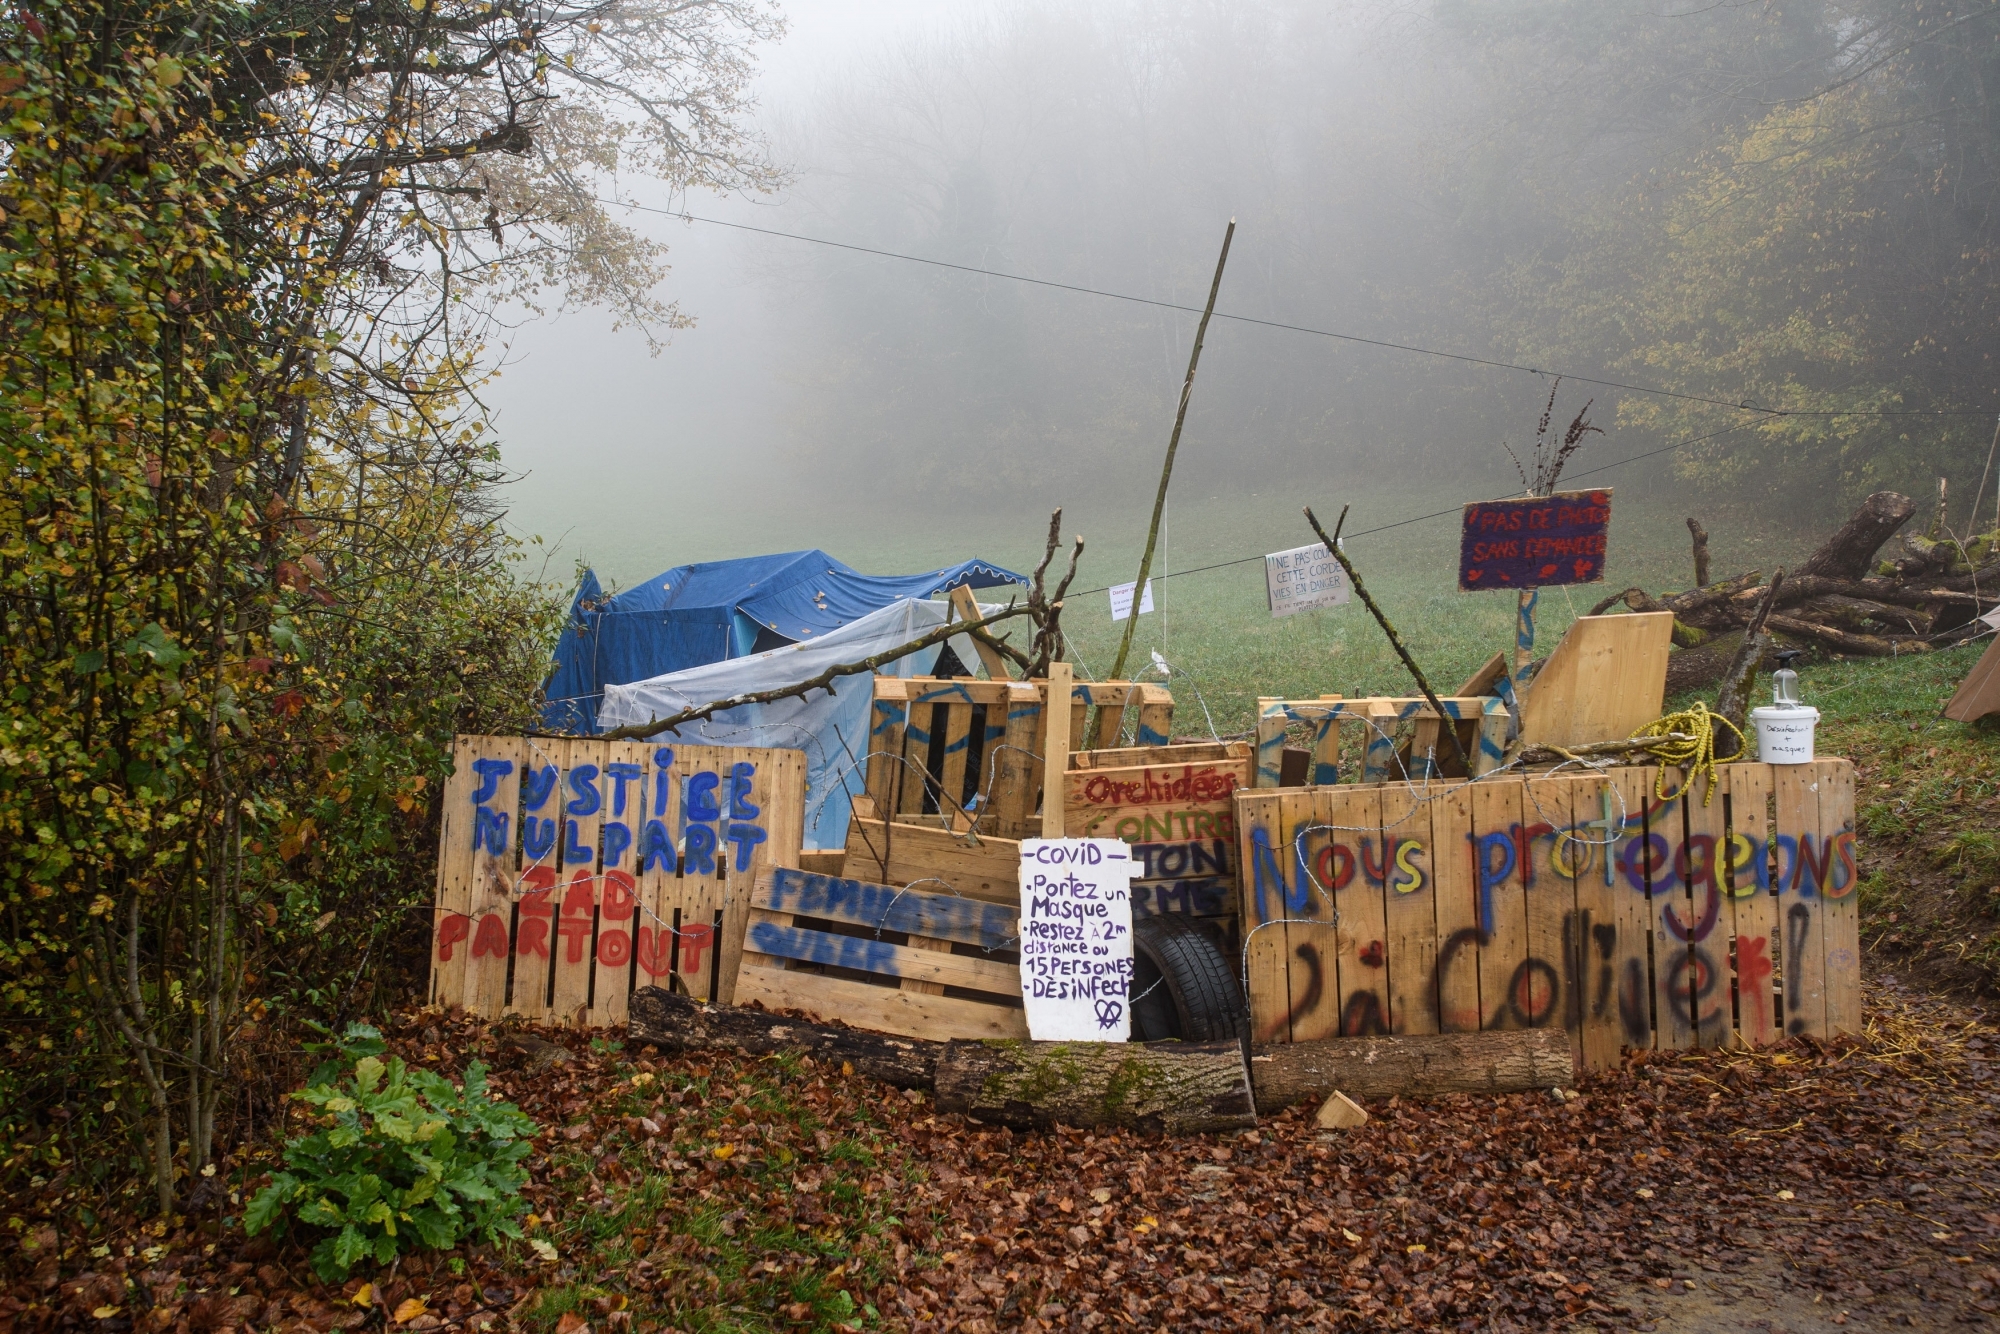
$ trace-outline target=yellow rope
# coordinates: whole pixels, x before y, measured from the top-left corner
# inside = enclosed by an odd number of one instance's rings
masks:
[[[1696,701],[1690,708],[1667,715],[1635,731],[1629,739],[1638,740],[1651,736],[1686,735],[1686,740],[1664,740],[1645,749],[1666,764],[1686,767],[1689,771],[1688,784],[1692,784],[1696,777],[1704,775],[1708,781],[1702,804],[1709,805],[1717,781],[1714,737],[1717,723],[1737,737],[1738,745],[1735,755],[1741,756],[1746,745],[1742,732],[1725,717],[1711,712],[1704,702]],[[1656,798],[1666,800],[1664,768],[1656,779]]]

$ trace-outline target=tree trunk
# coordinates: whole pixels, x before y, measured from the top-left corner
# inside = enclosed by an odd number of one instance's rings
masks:
[[[1741,640],[1739,632],[1728,632],[1695,647],[1677,650],[1669,655],[1664,695],[1669,698],[1710,686],[1725,678]]]
[[[1849,632],[1788,616],[1774,615],[1768,619],[1772,629],[1792,637],[1813,641],[1838,652],[1861,656],[1876,656],[1887,657],[1933,651],[1933,645],[1924,637],[1894,638]]]
[[[1256,1114],[1241,1046],[1235,1042],[1096,1043],[1092,1042],[951,1041],[936,1066],[936,1092],[939,1110],[1018,1128],[1121,1126],[1151,1133],[1189,1134],[1255,1128]]]
[[[1424,1097],[1456,1092],[1494,1094],[1568,1086],[1575,1074],[1567,1032],[1562,1027],[1443,1035],[1342,1038],[1255,1047],[1250,1065],[1258,1110],[1266,1116],[1295,1103],[1322,1101],[1337,1089],[1353,1098]]]
[[[1859,579],[1866,574],[1873,556],[1883,543],[1914,514],[1917,502],[1898,493],[1885,491],[1870,495],[1844,525],[1807,559],[1797,572],[1801,576],[1823,575]]]
[[[654,986],[636,989],[629,1001],[629,1040],[634,1044],[653,1044],[668,1050],[731,1049],[746,1055],[764,1055],[783,1050],[803,1051],[828,1062],[851,1064],[857,1072],[901,1088],[931,1088],[934,1082],[935,1068],[944,1044],[824,1025],[745,1008],[703,1005]]]
[[[1710,581],[1710,567],[1709,534],[1696,518],[1689,516],[1686,523],[1691,535],[1696,588],[1706,588]]]

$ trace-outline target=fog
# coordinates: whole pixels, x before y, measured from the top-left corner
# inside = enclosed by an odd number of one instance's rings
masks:
[[[1201,306],[1227,221],[1238,223],[1218,306],[1223,315],[1348,335],[1348,340],[1221,317],[1210,328],[1174,480],[1182,526],[1199,525],[1194,498],[1382,491],[1448,502],[1519,489],[1507,451],[1530,441],[1551,376],[1371,345],[1366,338],[1722,399],[1713,405],[1566,382],[1556,407],[1563,420],[1594,396],[1591,464],[1655,455],[1596,480],[1638,490],[1677,484],[1672,442],[1741,423],[1752,372],[1648,351],[1688,343],[1666,315],[1624,307],[1652,282],[1647,231],[1680,238],[1647,182],[1693,171],[1775,106],[1832,78],[1866,6],[1742,4],[1677,9],[1630,3],[1033,3],[790,1],[791,34],[762,56],[759,125],[792,182],[771,198],[665,200],[633,180],[615,185],[622,198],[686,208],[710,223],[637,215],[673,248],[666,290],[696,322],[655,352],[644,335],[587,309],[517,323],[492,400],[509,467],[511,523],[554,542],[553,574],[579,552],[624,583],[678,561],[821,544],[841,555],[936,549],[941,557],[1008,524],[1033,546],[1035,517],[1059,503],[1135,542],[1142,533],[1196,319],[1142,301]],[[1115,294],[1062,290],[724,227],[732,222]],[[1822,427],[1768,438],[1807,457],[1885,448]],[[1837,397],[1868,379],[1851,365],[1808,386]],[[1858,485],[1867,468],[1827,463],[1835,485]],[[1817,371],[1754,369],[1781,388]]]

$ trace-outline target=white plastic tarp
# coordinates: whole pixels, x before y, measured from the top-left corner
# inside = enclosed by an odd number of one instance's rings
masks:
[[[865,786],[873,680],[865,673],[837,679],[833,690],[731,709],[660,735],[659,742],[802,749],[808,761],[804,847],[812,850],[844,847],[851,808],[850,796]],[[903,599],[817,638],[744,657],[725,660],[629,684],[606,686],[597,719],[601,731],[643,723],[724,698],[780,688],[811,678],[833,665],[860,660],[907,642],[948,621],[952,608],[946,601]],[[887,666],[879,674],[910,677],[930,672],[941,650],[935,645]],[[978,662],[970,637],[961,634],[948,640],[962,663]]]

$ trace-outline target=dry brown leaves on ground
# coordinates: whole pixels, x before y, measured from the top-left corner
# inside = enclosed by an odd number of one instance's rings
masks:
[[[1302,1110],[1245,1135],[1171,1140],[1114,1133],[1014,1134],[934,1114],[927,1101],[802,1061],[605,1053],[540,1069],[502,1061],[508,1093],[548,1124],[532,1196],[561,1260],[545,1264],[525,1247],[407,1259],[397,1272],[327,1290],[311,1282],[296,1250],[249,1246],[212,1216],[154,1234],[64,1240],[48,1201],[20,1200],[0,1326],[122,1331],[380,1327],[584,1330],[858,1328],[926,1329],[1627,1328],[1647,1317],[1633,1297],[1755,1262],[1864,1327],[1984,1320],[2000,1280],[2000,1208],[1993,1162],[2000,1151],[2000,1038],[1947,1005],[1884,983],[1871,991],[1867,1036],[1829,1049],[1649,1055],[1618,1072],[1586,1078],[1568,1101],[1544,1094],[1377,1104],[1359,1131],[1321,1133]],[[483,1026],[416,1014],[397,1034],[404,1055],[447,1067],[493,1044]]]

